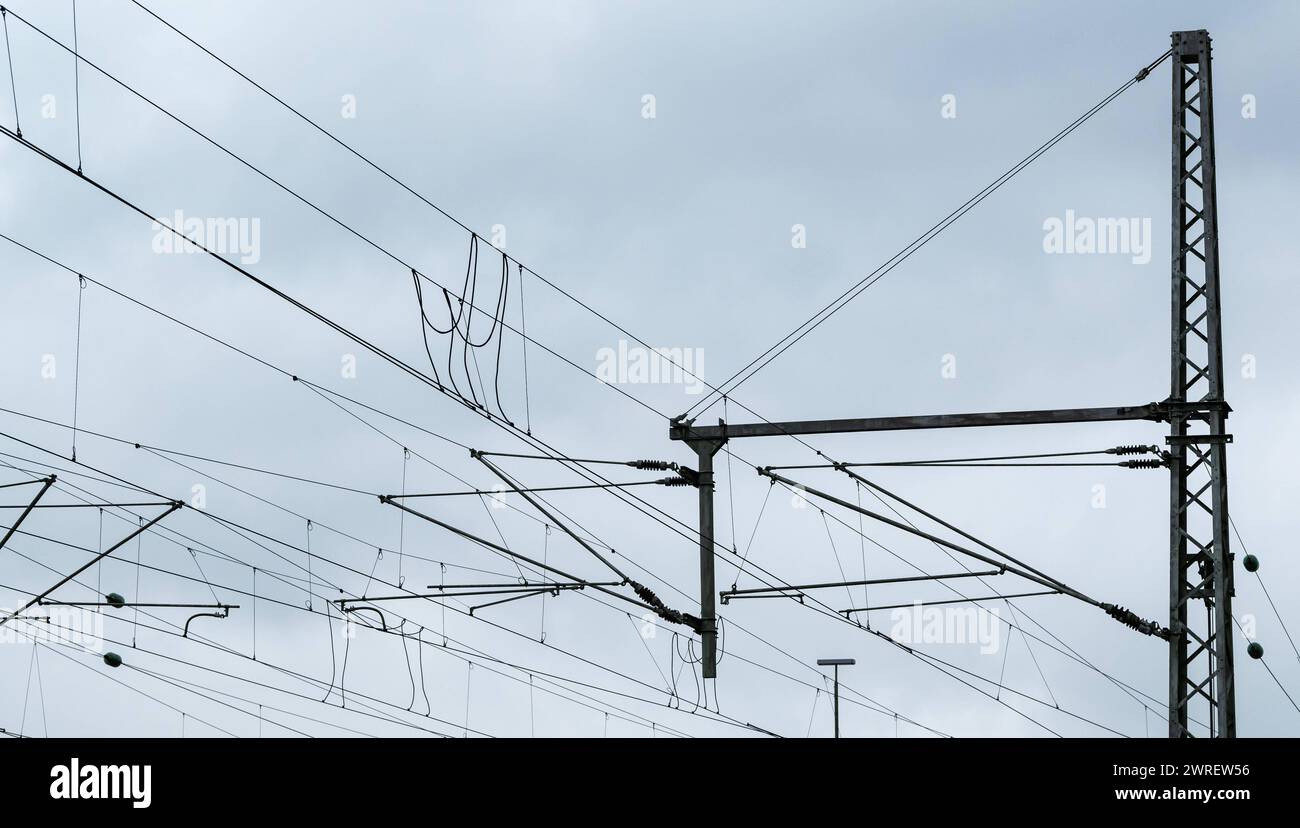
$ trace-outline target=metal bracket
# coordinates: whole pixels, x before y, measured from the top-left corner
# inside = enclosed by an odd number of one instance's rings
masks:
[[[1203,434],[1201,435],[1171,435],[1166,437],[1166,444],[1171,445],[1214,444],[1231,444],[1233,441],[1233,434]]]

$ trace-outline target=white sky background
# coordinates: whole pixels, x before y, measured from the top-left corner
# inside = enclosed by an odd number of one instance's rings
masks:
[[[719,382],[1167,49],[1169,31],[1205,27],[1214,38],[1225,353],[1233,445],[1229,452],[1232,513],[1282,613],[1295,630],[1294,482],[1297,369],[1289,340],[1297,297],[1294,238],[1283,208],[1296,180],[1292,4],[1126,4],[470,4],[154,3],[155,10],[481,233],[504,224],[508,252],[653,345],[702,349],[706,379]],[[1169,67],[1163,66],[735,394],[769,420],[1147,403],[1168,395]],[[228,620],[198,619],[194,631],[245,656],[253,649],[252,567],[259,568],[255,662],[108,616],[105,631],[127,663],[201,686],[239,711],[137,671],[105,668],[96,656],[39,651],[43,706],[27,643],[0,645],[0,727],[40,735],[159,736],[185,735],[256,734],[287,735],[273,720],[315,735],[463,733],[507,735],[641,736],[746,734],[695,709],[698,680],[674,658],[671,627],[644,641],[624,610],[572,592],[544,602],[534,598],[444,621],[451,640],[503,663],[424,646],[422,691],[413,641],[409,669],[398,638],[363,630],[350,642],[345,686],[403,725],[316,703],[325,693],[276,667],[331,681],[331,641],[341,668],[344,642],[303,610],[304,592],[266,573],[301,576],[306,555],[269,543],[275,555],[189,509],[163,522],[169,531],[146,535],[139,554],[146,564],[197,577],[187,546],[206,545],[243,563],[197,558],[224,600],[242,605]],[[290,380],[91,285],[83,296],[79,425],[137,442],[389,494],[401,488],[402,448]],[[522,442],[395,370],[208,257],[154,254],[150,223],[8,139],[0,145],[0,231],[274,364],[477,449],[529,452]],[[259,218],[262,256],[251,271],[420,368],[426,365],[409,272],[84,66],[79,81],[84,172],[154,214]],[[78,8],[81,53],[442,283],[460,289],[467,236],[125,0],[82,1]],[[1091,595],[1167,621],[1167,473],[1095,469],[894,469],[874,475],[885,486]],[[708,706],[786,736],[830,735],[831,716],[817,657],[846,657],[844,734],[893,737],[898,715],[951,735],[1049,735],[1047,730],[875,637],[787,600],[760,600],[726,606],[726,650]],[[518,575],[511,562],[363,496],[185,459],[199,474],[145,452],[81,435],[77,459],[178,499],[205,483],[209,511],[301,546],[311,517],[313,552],[392,583],[402,571],[409,589],[439,582],[440,562]],[[1161,735],[1167,647],[1056,596],[1015,603],[1095,666],[1152,697],[1155,714],[1099,673],[1002,626],[1004,653],[981,655],[975,645],[921,645],[922,650],[1008,687],[1000,698],[1062,735],[1108,735],[1055,705],[1129,735]],[[62,422],[72,420],[77,279],[0,240],[0,406]],[[528,350],[532,432],[570,456],[692,460],[655,415],[533,346]],[[834,458],[871,460],[1098,449],[1124,443],[1164,443],[1161,425],[1141,423],[831,437],[809,441]],[[609,545],[672,607],[698,611],[697,549],[689,540],[598,491],[549,499]],[[76,166],[72,58],[12,19],[10,36],[23,136]],[[840,579],[820,513],[774,490],[749,558],[791,583]],[[817,462],[792,440],[740,441],[732,468],[718,455],[717,538],[744,551],[768,486],[752,465]],[[622,335],[532,278],[526,284],[528,334],[590,372]],[[1080,216],[1151,218],[1151,263],[1119,255],[1045,255],[1042,222],[1069,210]],[[424,502],[432,514],[486,537],[541,558],[544,529],[519,498],[489,513],[474,497]],[[58,593],[65,600],[94,600],[94,585],[148,602],[210,602],[207,586],[156,572],[111,560]],[[1300,716],[1237,636],[1239,734],[1300,734]],[[59,578],[16,552],[68,573],[88,555],[21,535],[0,554],[0,604],[14,606]],[[1294,695],[1300,667],[1254,576],[1238,570],[1237,616],[1255,615],[1268,663]],[[496,480],[461,448],[359,410],[400,443],[482,488]],[[23,529],[90,548],[98,544],[95,510],[42,510]],[[868,524],[868,537],[934,573],[955,566],[925,541]],[[596,581],[608,578],[600,564],[557,531],[545,545],[550,563]],[[0,432],[67,454],[69,431],[0,413]],[[14,11],[71,44],[68,2],[16,2]],[[501,400],[519,423],[524,406],[518,337],[506,337]],[[441,644],[443,613],[428,601],[391,604],[427,642]],[[632,490],[689,525],[696,519],[692,489]],[[679,386],[623,386],[667,416],[696,401]],[[407,465],[407,491],[448,491],[462,485],[417,457]],[[534,486],[583,482],[554,464],[510,460],[507,468]],[[872,588],[875,604],[950,597],[936,584]],[[833,537],[848,577],[862,576],[860,538],[832,520]],[[871,577],[907,575],[905,564],[865,544]],[[367,578],[316,562],[313,574],[358,594]],[[800,474],[850,500],[855,491],[833,472]],[[583,703],[545,694],[542,673],[586,682],[556,690]],[[481,289],[495,296],[497,263],[483,249]],[[4,438],[0,452],[71,466]],[[304,699],[169,660],[167,656],[304,695]],[[447,583],[501,578],[448,567]],[[718,561],[718,589],[737,581],[734,565]],[[184,622],[185,610],[158,610],[155,626]],[[807,226],[808,248],[791,248],[791,225]],[[340,377],[342,355],[357,354],[358,377]],[[356,95],[357,118],[340,118],[342,96]],[[940,118],[943,95],[956,95],[957,118]],[[863,595],[819,594],[836,610]],[[287,508],[300,518],[222,485],[222,480]],[[44,355],[56,355],[57,379],[41,378]],[[1256,96],[1258,118],[1240,117],[1245,94]],[[656,118],[641,118],[644,94],[656,96]],[[956,356],[956,378],[940,375],[943,355]],[[1258,361],[1254,380],[1239,373],[1245,354]],[[106,543],[129,530],[106,517]],[[105,498],[123,493],[68,476]],[[57,118],[41,118],[45,94],[56,100]],[[1106,486],[1106,509],[1093,508],[1094,485]],[[681,669],[675,701],[664,679]],[[14,123],[6,88],[0,121]],[[1034,588],[1004,577],[1002,592]],[[904,720],[899,735],[927,735]]]

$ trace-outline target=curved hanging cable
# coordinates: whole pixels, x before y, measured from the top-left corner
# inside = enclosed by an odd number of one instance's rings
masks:
[[[467,406],[489,412],[487,391],[481,373],[479,377],[483,399],[479,397],[470,368],[471,357],[478,370],[478,358],[473,352],[489,346],[495,337],[497,344],[493,367],[493,394],[498,412],[504,421],[513,423],[505,412],[500,396],[501,355],[504,341],[505,317],[508,308],[511,259],[502,251],[498,292],[489,329],[480,341],[474,341],[473,324],[478,285],[479,237],[471,232],[461,295],[453,307],[451,292],[443,287],[443,296],[449,320],[446,328],[440,328],[428,315],[419,271],[412,268],[411,273],[421,320],[422,342],[439,389],[445,390],[433,356],[428,333],[430,329],[437,335],[450,336],[447,352],[446,374],[455,395]],[[458,345],[462,353],[461,365],[468,387],[468,398],[458,385],[453,361]]]

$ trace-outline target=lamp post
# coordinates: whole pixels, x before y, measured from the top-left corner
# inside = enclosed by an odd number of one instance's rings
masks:
[[[839,739],[839,690],[838,671],[840,666],[850,666],[856,663],[854,659],[818,659],[817,664],[820,666],[834,666],[834,737]]]

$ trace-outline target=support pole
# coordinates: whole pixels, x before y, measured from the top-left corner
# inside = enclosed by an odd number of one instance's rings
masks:
[[[713,468],[713,457],[727,441],[724,435],[721,439],[688,440],[687,444],[696,452],[698,468],[699,525],[700,548],[700,621],[702,676],[707,679],[716,678],[717,652],[717,623],[715,599],[714,498],[715,486]],[[725,435],[725,424],[719,424]]]
[[[837,664],[834,668],[834,738],[840,738],[839,713],[839,690],[838,671],[839,667]]]
[[[1170,580],[1169,737],[1188,737],[1189,708],[1207,709],[1211,736],[1235,738],[1235,696],[1232,645],[1233,558],[1229,546],[1226,458],[1226,422],[1229,410],[1224,397],[1210,37],[1205,30],[1172,33],[1172,168],[1171,249],[1172,298],[1170,456]],[[1204,411],[1178,410],[1178,403],[1204,404]]]
[[[834,689],[833,693],[834,703],[833,711],[834,723],[834,738],[840,738],[839,715],[839,687],[838,672],[840,666],[849,666],[856,663],[855,659],[847,658],[836,658],[832,659],[818,659],[818,666],[833,666],[834,670]]]

